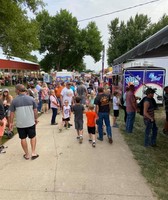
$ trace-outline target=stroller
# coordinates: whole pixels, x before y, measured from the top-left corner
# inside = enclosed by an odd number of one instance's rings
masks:
[[[5,130],[4,132],[4,136],[8,138],[6,139],[11,139],[14,135],[13,131]]]

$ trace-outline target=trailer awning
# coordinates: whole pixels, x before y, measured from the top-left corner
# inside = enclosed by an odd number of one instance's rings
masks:
[[[114,60],[113,65],[123,63],[129,60],[139,58],[147,58],[168,56],[168,26],[165,27],[150,37],[135,47],[126,53]]]

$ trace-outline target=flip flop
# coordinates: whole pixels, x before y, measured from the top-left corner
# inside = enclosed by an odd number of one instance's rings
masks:
[[[31,160],[34,160],[40,156],[38,154],[33,156],[32,155]]]
[[[25,160],[29,160],[29,158],[25,156],[27,155],[25,154],[24,153],[23,157]]]

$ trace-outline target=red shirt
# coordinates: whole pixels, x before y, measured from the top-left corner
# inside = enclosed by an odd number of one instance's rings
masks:
[[[60,98],[61,94],[61,92],[63,88],[62,86],[58,86],[60,87],[56,87],[55,90],[55,94],[57,98]]]
[[[134,93],[132,91],[128,91],[126,94],[126,111],[129,112],[136,112],[136,108],[135,110],[136,106],[136,99]]]
[[[87,126],[90,127],[95,127],[96,123],[97,116],[96,112],[92,111],[88,111],[86,112],[87,122]]]

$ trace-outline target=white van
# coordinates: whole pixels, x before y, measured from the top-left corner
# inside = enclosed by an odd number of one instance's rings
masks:
[[[65,81],[63,82],[69,81],[73,79],[74,79],[74,73],[72,72],[70,72],[66,70],[64,70],[56,72],[56,81]]]

